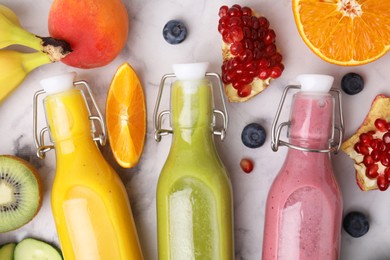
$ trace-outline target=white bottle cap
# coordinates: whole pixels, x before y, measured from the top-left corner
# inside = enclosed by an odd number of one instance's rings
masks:
[[[205,78],[205,75],[207,71],[209,63],[207,62],[202,62],[200,63],[191,63],[177,64],[173,64],[173,70],[176,76],[179,80],[200,80]]]
[[[40,83],[44,90],[47,94],[53,94],[68,90],[73,88],[73,83],[76,76],[76,72],[69,72],[60,75],[54,76],[44,79],[41,80]]]
[[[297,81],[301,84],[301,91],[310,92],[317,92],[328,93],[332,86],[334,79],[332,76],[319,74],[302,74],[297,77]]]

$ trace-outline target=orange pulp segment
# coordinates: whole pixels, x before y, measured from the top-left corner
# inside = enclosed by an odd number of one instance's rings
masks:
[[[304,41],[314,53],[324,60],[334,64],[348,66],[365,64],[373,61],[384,55],[390,48],[390,6],[390,1],[378,0],[293,0],[293,11],[296,24],[299,32]]]
[[[119,165],[125,168],[131,168],[137,164],[141,156],[144,146],[146,131],[146,110],[145,99],[143,89],[139,79],[136,73],[130,65],[126,62],[119,66],[112,80],[108,93],[106,103],[106,115],[107,129],[110,146],[115,159]]]

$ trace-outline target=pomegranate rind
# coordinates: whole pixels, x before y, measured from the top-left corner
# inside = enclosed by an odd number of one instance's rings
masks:
[[[356,171],[356,179],[357,183],[361,190],[365,191],[374,190],[378,189],[377,180],[368,178],[365,173],[366,171],[366,167],[363,162],[363,156],[355,151],[354,145],[359,142],[359,137],[362,133],[366,133],[370,131],[378,132],[374,124],[376,119],[381,118],[385,119],[386,121],[390,121],[390,97],[381,94],[376,96],[372,103],[371,107],[361,126],[358,129],[350,138],[343,142],[341,147],[342,151],[346,153],[354,162],[354,167]]]
[[[263,80],[255,76],[252,82],[253,83],[247,84],[251,86],[251,92],[248,96],[244,97],[240,97],[238,94],[236,88],[235,90],[233,86],[231,83],[227,84],[224,83],[225,91],[227,97],[229,102],[243,102],[247,101],[255,96],[259,94],[267,88],[270,84],[270,82],[274,79],[270,77],[265,80]],[[230,49],[231,44],[227,44],[222,39],[222,56],[223,62],[234,58],[235,56],[231,54]],[[260,15],[256,13],[255,9],[251,9],[252,11],[252,15],[257,16],[255,17],[260,17]]]

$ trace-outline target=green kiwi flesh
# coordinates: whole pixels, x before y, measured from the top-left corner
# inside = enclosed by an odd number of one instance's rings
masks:
[[[45,242],[32,238],[26,238],[17,244],[14,253],[14,259],[17,260],[62,260],[62,257],[58,251],[51,245]]]
[[[0,259],[3,260],[14,260],[14,250],[16,246],[16,243],[8,243],[1,246],[0,251]]]
[[[29,222],[35,216],[39,209],[41,204],[41,182],[35,168],[26,161],[15,156],[5,155],[0,155],[0,233],[7,232],[19,228]]]

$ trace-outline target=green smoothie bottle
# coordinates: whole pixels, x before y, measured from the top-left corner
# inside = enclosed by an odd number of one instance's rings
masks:
[[[225,168],[217,154],[212,134],[220,135],[223,139],[227,122],[226,108],[223,101],[225,112],[213,108],[212,83],[205,77],[210,76],[216,76],[222,93],[219,75],[214,73],[206,73],[207,63],[195,63],[193,64],[178,64],[173,66],[175,74],[166,74],[161,81],[159,96],[155,110],[155,125],[156,141],[160,140],[162,135],[169,133],[173,134],[171,149],[158,181],[157,194],[158,260],[229,260],[234,258],[232,196],[231,183]],[[158,109],[165,80],[170,77],[177,77],[171,88],[171,111],[164,111],[158,115]],[[223,116],[224,124],[224,129],[220,131],[213,130],[216,113]],[[170,113],[172,130],[161,129],[161,117]]]

